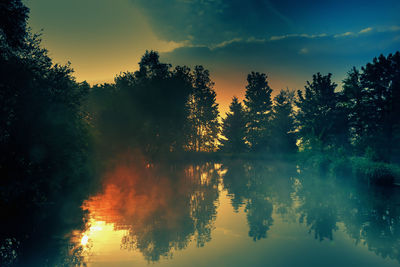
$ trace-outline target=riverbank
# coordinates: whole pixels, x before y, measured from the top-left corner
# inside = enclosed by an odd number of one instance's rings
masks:
[[[308,152],[302,152],[287,154],[249,153],[242,153],[238,154],[217,152],[190,152],[174,153],[155,159],[157,161],[159,160],[171,162],[213,161],[235,160],[256,161],[263,161],[267,162],[283,160],[293,162],[297,162],[301,169],[305,168],[315,170],[331,177],[342,178],[346,177],[346,179],[351,178],[370,185],[400,186],[400,165],[393,163],[377,162],[366,157],[342,155],[331,153],[319,153],[307,151]]]

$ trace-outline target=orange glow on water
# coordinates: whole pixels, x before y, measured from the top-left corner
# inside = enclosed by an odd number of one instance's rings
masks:
[[[156,261],[162,256],[166,256],[177,250],[184,248],[196,237],[209,234],[209,229],[215,216],[211,207],[217,208],[215,202],[218,197],[218,186],[211,180],[216,173],[211,164],[208,169],[190,166],[185,167],[155,166],[143,160],[135,159],[128,155],[124,155],[123,159],[118,161],[104,176],[102,192],[84,202],[83,208],[89,212],[89,218],[87,230],[81,234],[81,245],[89,247],[104,248],[116,240],[121,243],[113,245],[126,250],[139,252],[149,261]],[[207,212],[204,216],[198,214],[202,212]],[[200,222],[197,216],[202,216]]]
[[[89,238],[87,235],[84,235],[81,240],[81,244],[84,246],[86,246],[88,242]]]

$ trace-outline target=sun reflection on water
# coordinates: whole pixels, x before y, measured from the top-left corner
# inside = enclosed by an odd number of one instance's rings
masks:
[[[87,235],[83,235],[82,239],[81,240],[81,244],[84,246],[86,246],[88,242],[89,238]]]

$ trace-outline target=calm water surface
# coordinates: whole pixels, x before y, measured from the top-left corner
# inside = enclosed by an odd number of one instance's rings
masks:
[[[105,173],[102,190],[85,201],[82,208],[86,212],[84,228],[71,231],[65,240],[68,252],[59,265],[86,264],[92,266],[330,266],[400,266],[400,192],[397,188],[367,187],[349,182],[345,177],[327,175],[312,169],[303,169],[295,164],[279,162],[272,163],[248,162],[233,160],[220,163],[208,163],[173,165],[138,164],[127,160],[114,165]]]
[[[256,162],[231,161],[219,164],[208,163],[179,166],[160,166],[148,165],[144,168],[128,162],[121,163],[105,175],[104,190],[86,200],[83,207],[88,213],[87,229],[75,232],[71,242],[82,248],[80,260],[91,266],[145,266],[149,264],[158,266],[398,266],[400,258],[400,199],[398,190],[383,188],[368,188],[349,183],[343,178],[329,178],[312,170],[301,170],[295,164],[283,163],[268,164]]]

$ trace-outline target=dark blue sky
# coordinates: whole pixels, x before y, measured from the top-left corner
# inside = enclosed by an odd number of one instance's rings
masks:
[[[61,63],[71,61],[78,79],[93,82],[109,81],[121,71],[135,70],[139,59],[146,49],[154,49],[160,51],[162,60],[175,64],[185,64],[191,66],[201,64],[210,69],[216,84],[216,89],[222,110],[225,111],[233,94],[243,98],[247,72],[258,71],[267,73],[272,88],[276,91],[283,88],[301,89],[315,72],[333,73],[335,81],[340,84],[346,72],[353,66],[362,66],[380,54],[392,53],[400,49],[400,1],[306,1],[216,0],[87,0],[83,1],[25,0],[26,4],[31,8],[30,24],[34,31],[44,29],[44,44],[50,51],[52,56]]]

